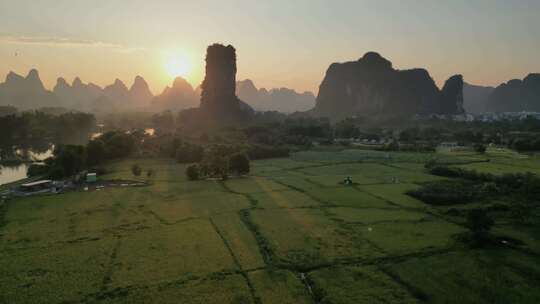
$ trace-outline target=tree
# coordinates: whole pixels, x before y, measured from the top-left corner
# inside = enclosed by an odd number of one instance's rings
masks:
[[[482,154],[484,154],[486,151],[486,146],[482,144],[475,144],[473,147],[475,152]]]
[[[100,140],[102,140],[105,146],[106,153],[106,157],[108,160],[112,159],[125,157],[130,155],[135,149],[136,145],[135,139],[131,135],[124,132],[118,131],[112,131],[104,134],[100,136]]]
[[[106,158],[106,151],[105,144],[99,139],[98,139],[90,141],[87,145],[87,165],[89,166],[93,166],[101,164]]]
[[[394,139],[392,139],[389,143],[385,144],[383,148],[384,151],[398,151],[400,150],[400,146],[398,141]]]
[[[488,239],[488,235],[490,230],[494,224],[493,219],[489,217],[488,213],[483,209],[474,209],[470,210],[467,216],[467,226],[471,232],[472,240],[475,245],[480,245]]]
[[[161,131],[173,131],[175,128],[175,119],[171,111],[170,110],[166,110],[166,111],[156,114],[152,117],[152,121],[155,128]]]
[[[215,145],[210,147],[201,162],[201,169],[204,173],[213,177],[220,177],[223,179],[227,179],[229,171],[229,156],[235,151],[233,147],[222,145]]]
[[[407,142],[413,142],[418,138],[420,133],[420,129],[417,127],[413,128],[409,128],[404,130],[400,132],[399,137],[400,141]]]
[[[186,169],[186,175],[188,179],[189,180],[194,181],[199,179],[200,175],[200,170],[199,165],[195,164],[191,164],[193,165],[189,165]]]
[[[204,151],[203,147],[198,145],[187,143],[182,143],[176,150],[175,159],[180,163],[187,163],[196,162],[200,161],[203,157]]]
[[[54,152],[54,156],[53,167],[55,168],[56,176],[57,178],[61,177],[65,177],[72,176],[81,171],[85,168],[86,154],[85,147],[81,146],[71,145],[59,145]]]
[[[27,176],[29,177],[33,177],[42,175],[46,175],[49,171],[50,169],[48,165],[42,164],[31,164],[28,168],[27,172]]]
[[[245,174],[249,173],[250,169],[250,162],[248,157],[243,153],[238,153],[232,155],[229,160],[229,169],[233,172],[237,173],[238,174]]]
[[[138,176],[137,177],[141,175],[142,171],[142,169],[138,164],[134,164],[133,166],[132,164],[131,170],[134,176]]]
[[[357,137],[361,134],[360,133],[359,129],[356,127],[355,122],[353,119],[346,119],[336,123],[335,128],[335,134],[337,137],[344,138],[352,138]]]

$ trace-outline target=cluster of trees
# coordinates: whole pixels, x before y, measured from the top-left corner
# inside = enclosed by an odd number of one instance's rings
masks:
[[[59,179],[69,177],[89,168],[95,168],[110,160],[126,157],[132,154],[136,148],[137,139],[136,135],[118,131],[112,131],[106,133],[95,139],[88,142],[87,146],[77,145],[57,145],[51,158],[45,160],[44,164],[35,164],[29,167],[28,176],[45,175],[54,179]]]
[[[143,168],[138,164],[133,164],[131,167],[131,171],[134,176],[136,177],[140,177],[143,173]],[[152,169],[148,169],[146,172],[146,176],[149,178],[155,175],[155,171]]]
[[[481,247],[485,245],[490,242],[490,231],[494,224],[494,220],[489,216],[488,212],[484,209],[476,208],[469,211],[467,215],[466,221],[466,225],[470,231],[470,237],[469,241],[473,247]]]
[[[6,158],[13,157],[16,150],[22,147],[43,146],[43,143],[73,143],[86,142],[90,134],[94,131],[96,123],[94,116],[90,114],[74,112],[65,113],[58,115],[37,111],[30,111],[28,112],[16,113],[0,116],[0,158],[4,159]]]
[[[535,135],[527,136],[523,136],[517,137],[511,140],[510,145],[512,148],[520,152],[540,151],[540,134],[533,134]]]
[[[461,180],[445,180],[443,181],[437,181],[425,183],[418,189],[409,191],[407,194],[426,203],[434,205],[448,205],[470,203],[480,198],[483,192],[481,187],[473,183]]]
[[[459,178],[474,182],[492,183],[497,188],[492,188],[491,192],[503,193],[518,192],[531,198],[540,199],[540,178],[532,173],[508,173],[501,175],[497,175],[489,173],[484,173],[472,170],[454,167],[450,167],[441,165],[433,165],[429,170],[430,174],[439,176],[455,178]]]
[[[134,133],[130,134],[122,131],[111,131],[103,134],[97,138],[89,141],[86,147],[87,160],[86,162],[88,166],[96,166],[100,165],[106,161],[123,158],[131,155],[137,149],[137,144],[140,140],[138,137],[140,133]]]
[[[204,153],[204,149],[202,145],[195,144],[185,141],[178,139],[173,139],[173,145],[174,155],[172,155],[178,162],[183,163],[189,163],[198,162],[202,160]]]
[[[252,141],[246,140],[242,133],[244,129],[237,130],[229,130],[230,133],[221,135],[216,134],[210,135],[207,133],[203,133],[195,137],[181,137],[178,133],[174,134],[163,134],[147,138],[141,143],[141,154],[149,156],[158,156],[174,158],[181,163],[191,163],[200,162],[203,158],[206,149],[215,145],[229,146],[234,147],[235,151],[241,151],[247,155],[252,160],[282,157],[289,157],[290,150],[289,146],[284,144],[276,145],[263,144]],[[249,127],[245,129],[254,130],[259,128],[257,127],[251,128]],[[256,133],[259,131],[252,131]]]
[[[492,211],[506,212],[505,219],[510,219],[520,224],[537,223],[536,215],[538,214],[540,205],[540,178],[533,173],[518,173],[498,175],[442,165],[431,162],[425,166],[431,174],[451,178],[451,179],[425,183],[418,189],[408,192],[408,194],[427,203],[437,205],[450,205],[468,203],[490,203],[494,201],[503,202],[479,207],[466,212],[466,226],[471,230],[463,236],[463,240],[474,246],[483,246],[487,244],[494,244],[489,232],[494,223],[490,215]],[[458,215],[462,213],[455,209],[450,209],[452,215]]]
[[[290,154],[290,149],[286,146],[275,146],[277,147],[265,145],[251,144],[253,145],[249,145],[246,152],[251,160],[256,160],[272,158],[288,157]]]
[[[353,138],[373,140],[390,139],[395,139],[404,144],[429,143],[434,146],[443,141],[454,141],[461,145],[473,147],[480,144],[485,145],[489,144],[502,145],[521,151],[540,151],[540,120],[531,117],[523,120],[507,120],[488,122],[477,121],[471,122],[463,122],[439,119],[406,121],[396,124],[380,122],[375,129],[371,124],[366,124],[365,119],[355,118],[350,118],[337,122],[333,127],[334,137],[339,138]]]
[[[325,119],[301,118],[288,118],[286,119],[271,122],[255,123],[241,129],[241,133],[248,143],[257,145],[277,147],[281,147],[287,145],[291,146],[310,147],[313,141],[331,141],[333,137],[333,129],[329,121]]]
[[[400,143],[396,140],[394,139],[389,142],[379,149],[379,150],[386,151],[396,151],[419,152],[435,152],[436,148],[435,144],[431,143],[419,143],[415,142],[411,143]]]
[[[454,179],[426,183],[420,188],[416,190],[408,192],[408,194],[430,204],[449,205],[458,203],[479,202],[488,202],[494,200],[505,200],[512,203],[508,207],[514,219],[520,222],[526,222],[534,218],[534,210],[538,210],[540,206],[540,178],[534,174],[530,173],[510,173],[501,175],[497,175],[441,165],[435,163],[431,163],[426,166],[431,174],[439,176],[448,177]]]
[[[196,180],[209,177],[227,179],[230,174],[241,175],[249,173],[250,169],[250,161],[247,155],[236,147],[223,145],[214,145],[205,150],[203,157],[199,163],[188,166],[186,170],[186,175],[189,180]]]

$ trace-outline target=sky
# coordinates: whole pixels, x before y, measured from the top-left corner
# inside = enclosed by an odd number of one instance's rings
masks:
[[[394,63],[395,69],[426,68],[440,86],[453,74],[463,74],[466,82],[494,86],[513,78],[522,78],[531,72],[540,72],[540,1],[536,0],[372,0],[247,0],[210,1],[205,0],[0,0],[0,80],[11,70],[25,76],[30,68],[37,68],[46,87],[52,88],[60,75],[70,82],[78,75],[85,82],[93,82],[102,86],[111,84],[117,77],[130,86],[136,75],[143,75],[156,95],[172,82],[175,75],[181,74],[195,87],[204,78],[204,59],[206,47],[215,42],[234,45],[237,50],[238,79],[252,79],[259,88],[287,87],[302,91],[309,90],[316,93],[330,63],[356,60],[369,51],[376,51]]]

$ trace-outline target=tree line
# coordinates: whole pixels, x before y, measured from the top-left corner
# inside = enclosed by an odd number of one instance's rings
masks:
[[[58,115],[37,111],[29,111],[20,113],[16,112],[0,116],[0,159],[6,159],[14,156],[17,149],[24,148],[31,148],[35,146],[43,146],[43,143],[53,143],[86,142],[90,134],[94,131],[96,124],[95,117],[91,114],[76,112],[63,113]]]

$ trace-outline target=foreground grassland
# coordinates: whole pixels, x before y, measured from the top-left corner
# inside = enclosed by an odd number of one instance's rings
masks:
[[[187,181],[184,176],[185,166],[166,159],[129,160],[110,164],[110,173],[102,179],[134,179],[129,169],[133,163],[156,172],[146,187],[109,189],[13,200],[2,206],[0,216],[0,303],[382,303],[540,303],[540,243],[538,229],[516,226],[503,219],[496,219],[495,233],[511,236],[524,242],[519,248],[506,247],[483,249],[471,249],[456,240],[456,235],[466,230],[460,217],[448,215],[448,208],[429,206],[405,194],[423,182],[441,179],[425,172],[423,162],[434,158],[452,165],[495,173],[532,171],[540,174],[540,161],[530,157],[490,150],[486,155],[439,153],[433,154],[391,153],[348,150],[339,152],[300,152],[288,158],[252,162],[252,176],[224,181]],[[347,187],[338,184],[345,176],[351,176],[356,185]],[[466,209],[471,206],[453,206]]]

